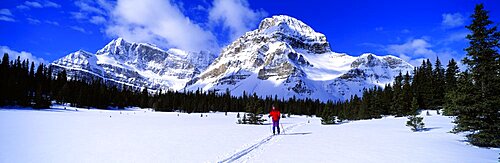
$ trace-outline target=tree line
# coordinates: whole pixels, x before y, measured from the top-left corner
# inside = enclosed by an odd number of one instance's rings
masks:
[[[20,57],[11,61],[8,54],[5,53],[0,64],[0,87],[2,91],[0,93],[0,106],[11,106],[32,107],[37,109],[50,108],[53,102],[60,104],[68,104],[75,107],[107,109],[112,108],[122,109],[126,107],[130,107],[153,108],[157,111],[177,111],[190,113],[215,111],[224,112],[244,112],[249,110],[250,106],[259,106],[265,108],[261,111],[255,112],[259,114],[266,112],[274,104],[285,113],[303,115],[315,115],[318,109],[322,104],[319,100],[290,98],[286,99],[270,96],[263,98],[259,97],[254,93],[252,94],[244,92],[242,96],[233,96],[228,89],[223,93],[217,93],[214,91],[205,92],[200,90],[182,92],[166,90],[166,91],[161,90],[154,92],[148,91],[148,88],[139,89],[135,87],[124,85],[120,86],[112,85],[106,85],[104,81],[100,78],[90,79],[86,79],[76,76],[69,79],[66,70],[54,73],[51,66],[41,64],[37,66],[28,60],[21,60]]]
[[[370,88],[365,88],[361,97],[354,95],[349,100],[333,102],[329,101],[320,112],[319,117],[330,116],[335,116],[339,121],[346,120],[356,120],[378,118],[387,115],[394,115],[397,117],[407,116],[415,113],[415,104],[417,108],[436,109],[441,109],[451,100],[445,100],[445,95],[457,88],[456,83],[459,70],[458,66],[455,60],[450,60],[445,71],[443,67],[438,57],[433,67],[429,59],[423,61],[420,67],[415,67],[411,76],[409,71],[403,75],[401,71],[395,78],[393,83],[385,85],[384,88],[377,86]]]
[[[339,121],[346,120],[354,120],[380,118],[385,115],[394,115],[397,117],[407,116],[415,113],[415,108],[437,109],[442,109],[443,106],[450,105],[451,100],[446,100],[445,95],[456,89],[457,77],[459,73],[459,68],[456,61],[452,59],[449,61],[446,69],[444,69],[439,58],[436,58],[434,67],[429,59],[423,60],[420,66],[414,68],[413,72],[404,72],[400,72],[394,79],[393,83],[385,85],[384,88],[377,86],[370,88],[365,88],[361,97],[354,95],[347,101],[328,102],[319,116],[336,116]]]
[[[0,90],[0,106],[11,106],[32,107],[36,109],[42,109],[51,107],[53,101],[59,104],[68,103],[72,106],[81,107],[91,107],[105,109],[111,107],[123,108],[127,106],[140,106],[146,97],[143,93],[125,86],[119,89],[113,86],[108,86],[103,83],[101,79],[92,80],[88,81],[83,79],[75,79],[68,80],[66,70],[62,71],[56,74],[53,74],[52,67],[42,64],[35,67],[34,61],[30,63],[28,59],[21,61],[20,57],[10,62],[8,53],[5,53],[0,64]]]

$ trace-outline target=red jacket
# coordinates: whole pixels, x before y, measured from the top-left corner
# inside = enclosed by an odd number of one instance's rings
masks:
[[[272,120],[274,121],[278,121],[280,118],[280,111],[279,111],[276,109],[275,109],[270,112],[270,116],[272,116]]]

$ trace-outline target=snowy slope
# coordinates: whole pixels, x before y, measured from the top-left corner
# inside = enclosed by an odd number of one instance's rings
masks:
[[[223,92],[229,90],[234,95],[251,94],[255,92],[260,96],[278,96],[287,99],[293,97],[319,99],[323,101],[332,100],[344,100],[355,94],[361,96],[363,88],[377,86],[382,86],[393,81],[394,76],[401,72],[413,71],[413,67],[408,63],[394,56],[377,56],[373,54],[364,54],[358,57],[332,52],[324,34],[316,32],[310,27],[301,21],[285,15],[278,15],[263,20],[260,24],[258,29],[248,32],[226,47],[215,61],[203,72],[188,83],[187,90],[194,90],[201,89],[205,91],[212,90]]]
[[[405,125],[406,118],[387,117],[382,119],[357,121],[346,123],[340,125],[322,126],[318,118],[309,118],[302,116],[295,116],[280,120],[286,129],[283,135],[271,136],[270,125],[236,125],[236,113],[228,113],[228,117],[221,113],[204,113],[202,117],[198,114],[152,112],[146,109],[108,110],[91,110],[69,107],[65,111],[61,105],[47,110],[9,109],[0,109],[0,162],[96,162],[216,162],[223,161],[246,162],[475,162],[497,162],[500,149],[477,148],[466,143],[464,136],[449,133],[453,125],[450,118],[436,115],[431,111],[432,116],[425,116],[424,121],[428,131],[412,133]]]
[[[326,91],[332,94],[337,94],[341,96],[345,99],[355,95],[362,96],[362,90],[365,88],[373,88],[374,86],[378,86],[383,88],[386,84],[390,84],[394,81],[394,77],[398,75],[400,72],[404,75],[407,71],[411,75],[413,71],[413,66],[397,57],[388,55],[389,56],[377,56],[373,54],[369,53],[365,53],[354,60],[350,65],[351,69],[350,69],[337,78],[333,80],[326,83]]]
[[[262,147],[264,150],[250,154],[244,159],[252,160],[249,162],[435,162],[443,163],[447,162],[452,163],[462,162],[467,163],[493,163],[498,161],[500,149],[496,148],[479,148],[468,144],[464,142],[465,138],[463,135],[449,133],[453,127],[452,118],[436,115],[436,111],[429,111],[432,116],[426,116],[424,110],[421,115],[424,119],[426,131],[418,132],[411,132],[409,128],[405,126],[407,119],[403,117],[400,118],[388,117],[381,119],[357,121],[347,123],[339,125],[331,125],[329,126],[321,125],[318,119],[313,120],[310,124],[302,127],[298,127],[292,132],[290,136],[284,136],[275,142],[271,143],[267,146]],[[274,155],[273,151],[280,151],[278,155]]]
[[[119,38],[112,41],[101,50],[97,51],[95,55],[81,50],[70,54],[58,60],[54,61],[51,65],[57,72],[67,69],[70,78],[81,77],[85,79],[100,78],[111,84],[124,84],[139,87],[147,87],[154,90],[162,89],[164,90],[168,89],[177,90],[184,88],[185,84],[194,76],[198,74],[202,71],[215,59],[215,55],[207,52],[202,52],[196,53],[183,51],[178,49],[172,49],[165,51],[151,44],[139,43],[131,43]]]

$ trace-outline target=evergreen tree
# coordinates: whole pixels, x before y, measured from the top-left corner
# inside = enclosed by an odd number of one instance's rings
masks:
[[[419,117],[418,114],[418,105],[416,97],[415,99],[414,97],[411,103],[412,103],[412,111],[409,117],[408,118],[408,122],[407,120],[406,126],[410,127],[413,132],[414,130],[414,132],[422,130],[424,128],[423,117]]]
[[[384,115],[390,115],[391,105],[393,97],[393,90],[391,85],[389,84],[387,84],[384,89],[382,93],[381,102],[381,114]]]
[[[4,53],[1,64],[0,65],[0,90],[3,90],[1,91],[0,92],[0,106],[6,105],[7,103],[8,82],[9,76],[8,78],[9,61],[9,57],[7,53]]]
[[[411,78],[408,72],[403,76],[404,82],[402,88],[402,102],[401,102],[403,106],[400,114],[403,115],[408,115],[411,110],[412,100],[413,97],[411,87]]]
[[[453,93],[457,88],[457,77],[459,73],[459,69],[454,59],[451,59],[448,64],[445,75],[445,90],[444,107],[443,114],[445,115],[452,116],[456,115],[454,110],[452,109],[454,109],[453,104],[451,99],[453,99]]]
[[[444,101],[445,74],[445,70],[442,67],[442,65],[439,59],[440,58],[436,58],[435,67],[433,71],[433,75],[432,80],[433,81],[432,85],[433,89],[431,89],[432,91],[432,100],[430,108],[433,109],[438,109],[442,108]]]
[[[8,53],[4,53],[1,64],[2,69],[3,68],[8,68],[9,64],[9,57]]]
[[[55,87],[56,87],[53,91],[55,100],[60,104],[63,104],[65,101],[66,97],[64,93],[64,89],[68,89],[67,86],[67,74],[65,68],[64,70],[58,73],[57,76]]]
[[[248,102],[245,108],[248,116],[246,122],[247,120],[248,124],[261,124],[265,121],[262,117],[263,108],[260,106],[258,97],[255,92]],[[245,115],[243,119],[247,118],[245,117]]]
[[[329,108],[325,106],[321,115],[321,123],[324,125],[334,124],[336,123],[336,119],[334,115],[333,117],[332,111]]]
[[[142,91],[141,96],[140,105],[143,109],[144,108],[148,107],[148,103],[149,99],[148,101],[149,94],[148,89],[149,88],[145,87],[144,88]]]
[[[47,78],[46,74],[44,71],[45,67],[44,64],[40,64],[37,69],[35,76],[35,80],[36,84],[35,91],[34,104],[33,108],[41,109],[42,108],[49,108],[51,104],[50,102],[50,98],[47,93],[46,91],[47,83],[46,85],[48,79]]]
[[[34,62],[31,62],[30,72],[29,77],[29,87],[28,85],[29,89],[28,96],[30,100],[34,99],[34,95],[36,86],[35,75],[35,66]]]
[[[404,115],[403,112],[404,109],[403,98],[402,84],[403,78],[401,72],[400,72],[398,76],[395,77],[395,80],[393,86],[393,94],[391,110],[391,114],[399,117]]]
[[[424,74],[424,68],[426,65],[425,59],[424,61],[423,59],[421,66],[418,66],[420,67],[414,69],[414,73],[412,85],[412,88],[414,95],[417,99],[417,101],[420,107],[424,108],[426,107],[424,104],[424,98],[423,96],[425,91],[424,88],[424,84],[426,81]]]
[[[423,68],[423,81],[421,89],[423,90],[422,97],[422,103],[421,107],[424,108],[431,108],[432,106],[434,89],[434,85],[433,70],[432,65],[429,59],[427,59]]]
[[[459,88],[454,101],[457,112],[455,132],[468,132],[467,138],[473,144],[478,146],[493,147],[500,147],[500,63],[499,64],[500,57],[498,50],[499,46],[500,34],[497,30],[497,26],[492,26],[493,22],[489,20],[488,11],[484,10],[484,6],[481,4],[476,5],[474,13],[471,15],[472,23],[465,27],[472,32],[466,36],[469,41],[469,47],[466,48],[467,56],[463,61],[467,66],[470,71],[470,77],[466,73],[459,83]]]
[[[247,118],[245,113],[244,115],[243,113],[243,115],[242,119],[238,119],[238,122],[236,123],[241,124],[248,124],[249,123]]]
[[[455,60],[452,58],[449,62],[447,66],[446,72],[445,75],[445,81],[446,85],[445,92],[448,92],[452,90],[456,89],[457,77],[459,72],[459,68]]]

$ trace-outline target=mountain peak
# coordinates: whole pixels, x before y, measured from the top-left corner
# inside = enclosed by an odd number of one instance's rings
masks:
[[[123,45],[125,43],[130,43],[121,37],[117,37],[119,38],[114,39],[108,43],[108,45],[111,44],[115,44],[117,46]]]
[[[118,42],[125,41],[124,38],[120,37],[117,38],[113,40],[118,41],[120,41]]]
[[[327,41],[325,35],[321,33],[315,31],[309,26],[303,22],[295,18],[289,16],[283,15],[276,15],[271,17],[263,19],[259,25],[259,28],[253,31],[248,32],[239,39],[232,43],[241,44],[237,42],[245,42],[250,41],[255,42],[251,44],[262,42],[284,42],[294,48],[303,49],[310,51],[310,52],[319,54],[327,52],[331,52],[330,45]],[[237,46],[235,45],[230,47]]]
[[[308,27],[308,30],[312,30],[313,31],[310,27],[301,21],[293,17],[292,17],[285,15],[274,15],[276,16],[271,16],[273,17],[263,19],[259,25],[259,29],[263,30],[268,29],[274,26],[279,26],[286,25],[291,26]]]
[[[309,26],[296,18],[285,15],[276,15],[269,18],[267,18],[263,19],[259,25],[258,31],[265,33],[271,34],[276,33],[281,33],[290,34],[293,36],[305,37],[309,40],[326,41],[326,39],[324,35],[316,32]]]
[[[82,49],[80,49],[77,51],[73,53],[80,53],[89,54],[93,54]]]

